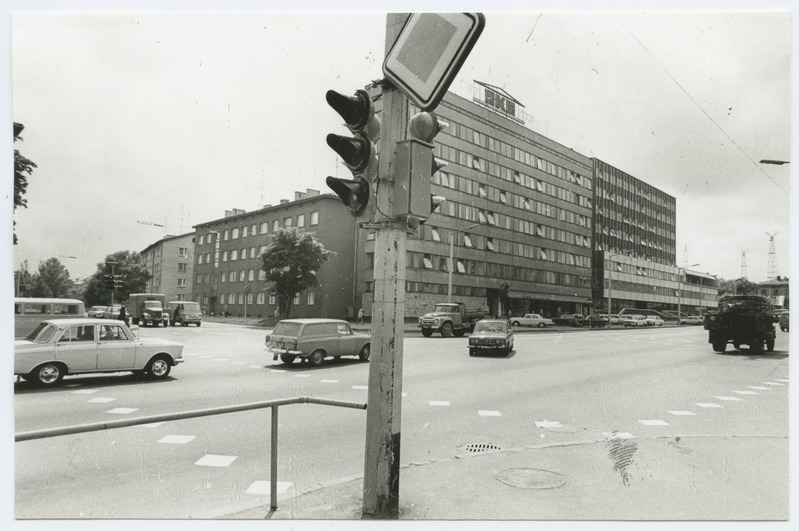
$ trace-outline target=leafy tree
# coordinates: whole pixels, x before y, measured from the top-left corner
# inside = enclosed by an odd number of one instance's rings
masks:
[[[34,284],[33,279],[33,275],[30,271],[28,262],[26,259],[15,272],[15,292],[17,297],[30,297],[32,288]]]
[[[63,264],[57,258],[53,257],[39,263],[39,267],[37,273],[33,275],[30,296],[35,297],[46,297],[69,298],[72,292],[72,283],[69,272]]]
[[[138,252],[125,250],[116,252],[107,256],[103,262],[98,263],[96,272],[87,280],[83,293],[83,298],[87,306],[110,304],[111,298],[111,291],[108,287],[105,275],[111,275],[111,267],[106,263],[115,262],[113,269],[114,275],[121,275],[122,286],[114,291],[114,302],[126,301],[130,294],[146,291],[147,282],[152,276],[146,269],[141,256]]]
[[[33,173],[33,169],[37,167],[35,163],[23,156],[15,148],[14,153],[14,202],[13,207],[15,212],[17,207],[27,208],[27,200],[23,197],[27,190],[28,182],[26,177]],[[14,142],[23,139],[19,136],[24,128],[22,124],[14,122],[13,126],[14,136]],[[14,231],[13,236],[13,244],[17,245],[17,237]],[[15,227],[16,222],[12,223]]]
[[[729,280],[723,279],[719,279],[719,287],[718,292],[719,296],[736,294],[741,295],[757,294],[757,284],[743,278]]]
[[[280,314],[287,317],[290,313],[294,296],[307,289],[318,285],[317,273],[325,262],[336,254],[328,250],[312,235],[296,228],[277,229],[273,234],[273,241],[259,257],[266,275],[266,280],[273,283],[278,302]]]

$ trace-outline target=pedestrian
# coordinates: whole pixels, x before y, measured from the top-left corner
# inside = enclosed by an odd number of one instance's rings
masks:
[[[357,315],[357,319],[356,324],[364,324],[363,317],[363,310],[364,309],[360,308]]]
[[[126,307],[123,303],[120,307],[120,309],[118,319],[122,321],[127,325],[128,324]]]
[[[227,303],[224,307],[223,312],[224,317],[227,318],[229,317],[230,313],[228,309]]]
[[[280,316],[279,308],[277,306],[275,309],[274,316],[275,318],[279,318]]]

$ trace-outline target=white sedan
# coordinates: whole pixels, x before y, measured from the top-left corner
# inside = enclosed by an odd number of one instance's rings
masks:
[[[526,314],[522,317],[513,317],[510,319],[512,326],[522,326],[543,328],[547,326],[554,326],[554,322],[550,319],[545,318],[538,314],[529,313],[531,314]]]
[[[57,384],[68,374],[120,372],[127,371],[148,376],[155,379],[167,378],[172,367],[184,361],[182,357],[183,344],[152,338],[139,339],[122,321],[104,319],[76,318],[47,320],[42,322],[23,340],[16,340],[14,346],[14,374],[39,385],[50,386]]]
[[[648,326],[662,326],[664,322],[661,317],[657,316],[649,315],[651,316],[646,316],[645,323]]]

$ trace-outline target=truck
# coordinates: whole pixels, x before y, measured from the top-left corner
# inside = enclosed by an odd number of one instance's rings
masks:
[[[725,351],[728,343],[732,343],[733,347],[737,349],[743,344],[748,345],[751,352],[759,353],[763,351],[764,345],[769,352],[773,352],[776,335],[773,313],[770,301],[765,296],[751,295],[727,295],[719,298],[718,309],[707,312],[704,322],[704,329],[709,331],[709,342],[712,346],[714,351],[721,353]]]
[[[444,337],[460,337],[473,330],[475,323],[487,315],[488,311],[487,307],[467,308],[463,302],[454,303],[437,303],[433,312],[427,313],[419,318],[418,324],[424,337],[431,337],[436,330]]]
[[[164,327],[169,326],[169,316],[168,312],[164,311],[164,305],[166,298],[165,294],[151,293],[132,293],[129,297],[128,302],[126,305],[133,324],[138,325],[146,326],[150,325],[157,326],[162,323]]]

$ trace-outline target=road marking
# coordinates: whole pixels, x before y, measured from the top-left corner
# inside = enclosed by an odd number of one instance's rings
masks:
[[[271,481],[256,480],[250,485],[245,492],[246,494],[261,495],[271,495]],[[280,494],[285,493],[292,486],[292,482],[285,482],[277,481],[277,493]]]
[[[502,416],[500,411],[490,410],[478,410],[478,415],[483,416]]]
[[[714,398],[724,401],[742,401],[742,399],[736,397],[724,396],[715,396]]]
[[[323,379],[322,378],[321,383],[338,383],[338,380],[330,379]]]
[[[695,416],[696,414],[695,412],[689,411],[680,410],[676,410],[674,411],[667,411],[671,414],[677,416]]]
[[[648,419],[640,420],[639,418],[638,422],[646,426],[666,426],[670,425],[666,422],[662,420],[658,419]]]
[[[783,383],[775,382],[760,382],[766,385],[775,386],[784,386],[784,384]]]
[[[179,435],[168,435],[157,441],[158,443],[173,444],[185,444],[189,442],[195,438],[195,436]]]
[[[194,464],[199,466],[220,467],[225,467],[230,465],[233,461],[237,459],[237,456],[230,456],[207,454],[196,462]]]
[[[269,371],[272,373],[283,373],[288,372],[285,370],[273,369]]]
[[[607,439],[631,439],[636,438],[634,435],[628,432],[602,432],[603,436]]]
[[[350,388],[356,390],[367,390],[368,388],[368,386],[360,385],[354,385]]]
[[[257,365],[250,365],[249,368],[254,369],[258,369],[263,368],[263,366]]]
[[[95,398],[90,399],[86,402],[93,403],[106,403],[111,402],[116,400],[116,398],[95,397]]]
[[[738,391],[736,390],[731,392],[742,395],[756,395],[759,394],[753,391]]]
[[[100,391],[98,390],[100,389],[82,389],[84,390],[71,391],[71,394],[92,394]]]
[[[451,406],[450,401],[429,401],[429,405],[432,406]]]
[[[299,378],[310,378],[310,374],[295,374],[294,377]]]
[[[544,421],[535,421],[535,425],[540,428],[559,428],[563,427],[561,423],[554,421],[542,420]]]
[[[137,425],[137,427],[144,428],[155,428],[165,424],[165,420],[161,422],[149,423],[147,424]]]
[[[747,386],[751,389],[760,390],[773,390],[769,387],[759,386]]]
[[[779,382],[787,383],[790,381],[786,378],[784,379],[782,378],[775,378],[774,381]]]
[[[137,409],[139,408],[114,408],[114,409],[106,411],[106,413],[113,414],[129,414],[139,410]]]
[[[723,408],[723,406],[718,404],[712,403],[695,403],[695,405],[696,405],[703,408]]]
[[[219,361],[217,362],[225,361],[229,361],[229,358],[218,358],[214,359],[214,361]]]

